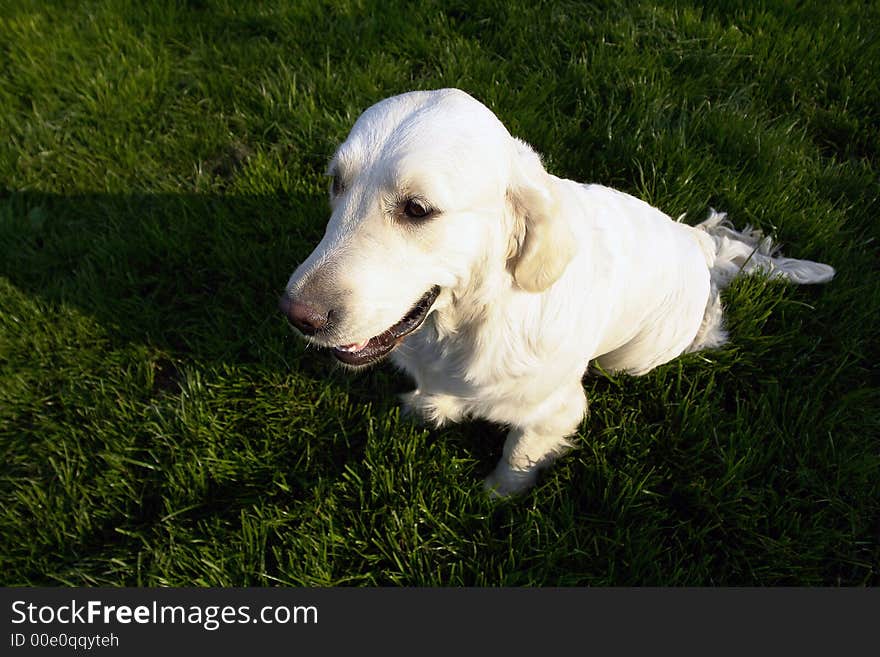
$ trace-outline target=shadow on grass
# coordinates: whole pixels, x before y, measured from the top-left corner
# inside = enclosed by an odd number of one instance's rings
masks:
[[[277,298],[294,266],[320,237],[326,212],[322,202],[302,196],[241,196],[161,194],[91,194],[64,196],[54,194],[6,192],[0,200],[0,272],[18,288],[51,304],[69,305],[96,319],[114,339],[145,343],[171,353],[204,362],[265,360],[265,355],[253,339],[266,325],[283,323],[276,311]]]
[[[298,376],[324,383],[328,376],[342,378],[327,354],[305,347],[277,310],[277,300],[297,263],[306,257],[322,235],[327,213],[325,200],[304,195],[241,196],[200,194],[82,194],[69,196],[31,192],[0,193],[0,274],[21,290],[45,302],[47,318],[63,307],[71,307],[97,320],[112,344],[133,343],[146,345],[170,356],[156,374],[157,387],[175,388],[175,362],[186,361],[204,365],[258,365],[280,371],[294,369]]]

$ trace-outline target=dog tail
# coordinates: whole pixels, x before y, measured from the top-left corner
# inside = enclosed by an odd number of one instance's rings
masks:
[[[774,243],[771,238],[763,235],[761,231],[748,226],[738,232],[726,218],[726,214],[710,210],[709,217],[694,228],[707,234],[714,243],[714,254],[709,263],[713,283],[721,289],[725,287],[737,276],[750,274],[761,271],[772,277],[778,277],[797,284],[817,284],[829,282],[835,274],[835,269],[828,265],[811,261],[782,257],[779,253],[779,246]]]
[[[723,327],[720,293],[735,277],[760,272],[798,284],[817,284],[829,282],[835,276],[835,269],[828,265],[811,261],[782,257],[779,253],[779,246],[759,230],[747,225],[743,231],[736,230],[723,213],[710,210],[709,218],[694,227],[698,232],[710,272],[710,295],[702,325],[688,351],[695,351],[719,346],[727,341],[727,334]]]

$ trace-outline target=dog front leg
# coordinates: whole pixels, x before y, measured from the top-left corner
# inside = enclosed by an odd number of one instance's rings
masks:
[[[586,411],[587,405],[586,397],[579,379],[576,384],[569,387],[543,404],[544,409],[534,421],[511,429],[505,441],[502,458],[492,473],[484,482],[486,489],[495,496],[507,496],[526,491],[534,485],[539,470],[548,465],[572,446],[568,439],[577,429]]]
[[[464,407],[460,399],[450,395],[442,394],[425,394],[420,389],[400,395],[406,413],[414,415],[436,427],[440,427],[449,422],[456,422],[462,419],[464,412]]]

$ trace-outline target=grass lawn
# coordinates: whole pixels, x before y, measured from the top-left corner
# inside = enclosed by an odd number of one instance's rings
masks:
[[[875,585],[880,583],[880,278],[877,255],[880,218],[880,5],[862,2],[548,2],[212,2],[46,2],[7,0],[0,11],[0,583],[7,585]],[[795,288],[759,277],[740,280],[726,294],[732,342],[721,350],[683,357],[641,378],[597,375],[584,380],[592,410],[579,429],[578,447],[522,498],[498,502],[484,496],[480,483],[500,455],[504,429],[477,421],[432,431],[400,415],[396,395],[411,385],[388,364],[352,375],[297,338],[275,308],[287,277],[319,240],[328,215],[324,166],[362,109],[395,92],[445,86],[461,87],[489,105],[515,134],[535,145],[554,174],[618,187],[694,224],[713,206],[777,236],[786,254],[831,263],[839,273],[829,286]]]

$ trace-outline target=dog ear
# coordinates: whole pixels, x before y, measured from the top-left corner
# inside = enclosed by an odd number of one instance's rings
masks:
[[[546,290],[560,277],[575,253],[575,241],[572,232],[559,213],[559,203],[553,188],[558,184],[545,170],[536,152],[528,145],[517,139],[508,196],[513,212],[514,226],[508,261],[516,283],[523,289],[530,292],[540,292]]]

